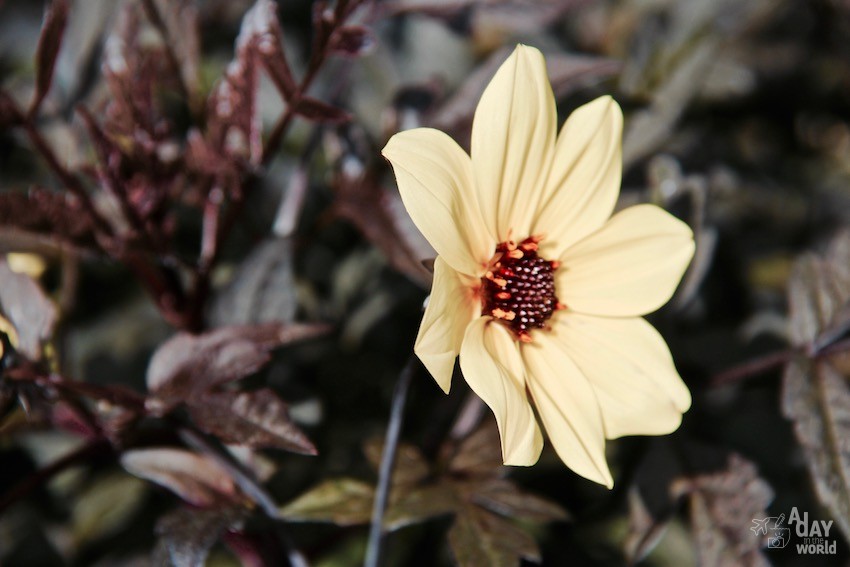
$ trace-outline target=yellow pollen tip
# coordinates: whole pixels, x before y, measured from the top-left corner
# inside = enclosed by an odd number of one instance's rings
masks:
[[[557,310],[563,310],[567,309],[567,305],[561,302],[557,302],[555,308]]]
[[[504,300],[509,299],[511,298],[511,294],[508,292],[500,292],[496,294],[496,298]]]
[[[525,343],[530,343],[532,342],[532,338],[529,333],[525,332],[521,332],[518,336],[519,341]]]
[[[515,259],[519,259],[523,257],[524,255],[523,251],[519,249],[513,249],[508,252],[508,256],[511,258]]]
[[[533,242],[528,242],[521,245],[520,248],[525,251],[534,251],[538,250],[539,247],[537,243]]]
[[[561,263],[558,261],[551,261],[550,264],[552,268],[552,269],[556,269],[560,267]]]
[[[507,284],[507,280],[506,280],[502,278],[492,278],[492,280],[497,286],[501,287],[505,287]]]

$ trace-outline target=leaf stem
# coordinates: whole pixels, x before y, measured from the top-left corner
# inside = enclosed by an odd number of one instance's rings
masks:
[[[390,485],[402,425],[405,404],[415,367],[415,358],[412,354],[402,371],[394,390],[390,415],[379,473],[379,478],[373,508],[369,536],[365,558],[364,567],[378,567],[380,559],[381,547],[383,537],[383,520],[388,500]]]
[[[97,454],[111,449],[109,442],[102,438],[90,442],[74,450],[26,478],[12,488],[0,498],[0,516],[8,508],[16,502],[27,496],[31,492],[57,474],[69,467],[81,462],[87,462]]]
[[[209,442],[204,436],[192,429],[184,426],[180,428],[179,433],[184,442],[192,448],[203,453],[224,469],[231,477],[241,490],[257,504],[269,518],[277,522],[277,532],[280,536],[290,563],[291,567],[308,567],[308,563],[305,557],[295,546],[283,522],[283,518],[274,499],[246,468],[228,453]]]

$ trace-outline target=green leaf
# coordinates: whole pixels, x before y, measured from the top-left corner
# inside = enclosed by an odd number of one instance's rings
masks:
[[[343,478],[332,480],[328,480],[320,484],[281,508],[281,514],[291,520],[300,521],[327,522],[342,526],[366,524],[370,522],[374,495],[374,490],[373,486],[364,482],[348,478]]]
[[[417,447],[401,442],[397,448],[392,479],[393,485],[409,485],[418,483],[429,475],[430,467]],[[384,443],[382,438],[372,438],[364,444],[364,452],[368,461],[375,471],[379,470],[382,456]]]
[[[409,490],[405,487],[395,487],[391,496],[391,501],[385,516],[385,528],[389,531],[394,531],[403,527],[423,522],[437,516],[453,513],[460,504],[455,493],[450,484],[444,482],[440,482]]]
[[[448,535],[449,543],[457,563],[461,567],[517,567],[522,559],[539,563],[541,559],[537,545],[532,536],[512,523],[477,506],[471,505],[460,509]]]

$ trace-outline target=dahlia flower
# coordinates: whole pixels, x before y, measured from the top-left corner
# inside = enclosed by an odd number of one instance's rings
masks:
[[[544,440],[532,404],[556,452],[567,466],[582,476],[610,487],[614,484],[605,456],[605,440],[627,435],[662,435],[676,430],[692,399],[677,371],[663,337],[642,317],[669,301],[692,257],[695,248],[691,228],[662,209],[645,203],[613,214],[621,181],[622,112],[616,102],[606,95],[576,109],[556,135],[556,106],[542,54],[535,48],[519,45],[496,73],[483,94],[474,115],[470,156],[444,132],[421,127],[394,135],[383,150],[395,173],[401,197],[415,224],[437,251],[431,294],[413,350],[443,390],[448,394],[456,356],[467,384],[492,409],[499,427],[504,464],[529,466],[538,460]]]

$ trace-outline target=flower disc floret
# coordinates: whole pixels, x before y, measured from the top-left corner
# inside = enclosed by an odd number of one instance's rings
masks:
[[[532,338],[530,334],[531,330],[546,328],[547,322],[556,310],[563,307],[559,302],[555,292],[554,272],[559,262],[546,260],[538,255],[538,247],[539,237],[529,237],[519,243],[511,240],[498,244],[485,274],[481,279],[481,289],[482,315],[491,316],[503,323],[512,331],[515,338],[523,342],[531,342]]]

